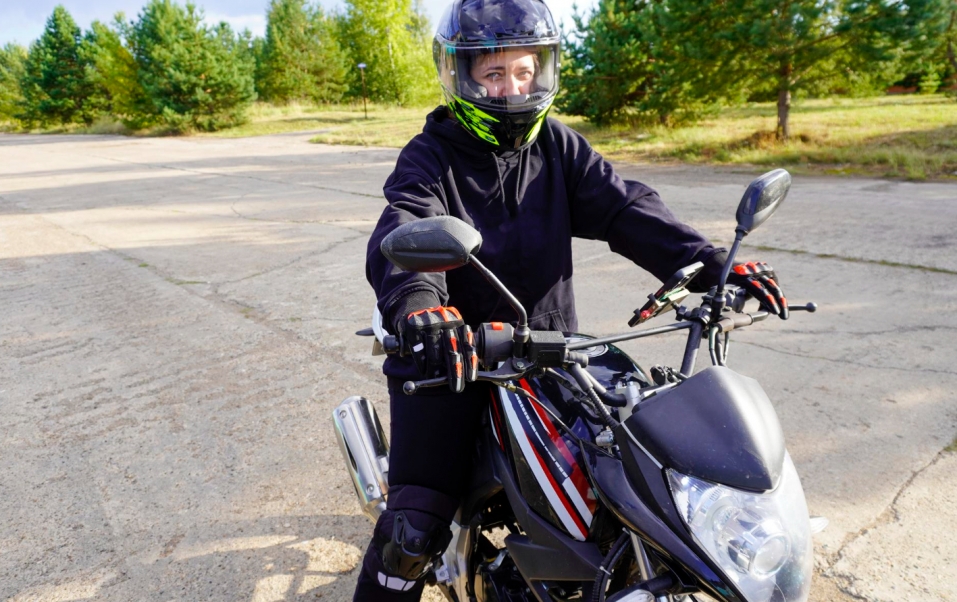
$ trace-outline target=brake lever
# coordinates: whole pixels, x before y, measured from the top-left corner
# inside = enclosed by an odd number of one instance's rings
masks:
[[[407,395],[414,395],[419,389],[443,385],[447,385],[449,381],[448,376],[440,377],[419,381],[406,381],[403,385],[403,392]]]
[[[501,383],[522,378],[529,369],[536,366],[524,360],[517,361],[513,358],[509,358],[502,366],[493,371],[477,371],[475,380]],[[448,376],[444,376],[420,381],[406,381],[403,385],[403,392],[407,395],[412,395],[422,388],[434,387],[448,384],[449,380]],[[522,369],[514,364],[521,363]]]

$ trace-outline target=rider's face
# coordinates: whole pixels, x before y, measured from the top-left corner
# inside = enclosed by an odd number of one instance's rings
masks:
[[[471,78],[487,89],[489,98],[527,94],[531,92],[536,70],[535,54],[527,50],[517,49],[510,49],[504,51],[479,56],[472,65],[470,72]]]

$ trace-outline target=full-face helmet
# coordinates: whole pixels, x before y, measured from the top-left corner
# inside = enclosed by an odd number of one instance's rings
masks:
[[[560,33],[549,10],[542,0],[453,0],[439,23],[433,45],[433,55],[448,108],[472,135],[500,149],[519,149],[531,144],[535,139],[558,90]]]

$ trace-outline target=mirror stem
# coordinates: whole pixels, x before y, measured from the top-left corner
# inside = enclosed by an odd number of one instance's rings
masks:
[[[725,264],[722,269],[718,285],[718,290],[719,294],[723,294],[727,279],[734,264],[734,259],[739,249],[741,242],[746,234],[743,230],[737,229],[736,232],[736,237],[730,250]]]
[[[721,319],[723,310],[725,305],[725,288],[727,279],[734,264],[734,259],[737,253],[741,243],[746,233],[743,229],[736,229],[736,236],[725,263],[722,270],[716,292],[712,300],[711,323],[712,325]]]
[[[514,348],[514,357],[520,357],[524,356],[524,349],[530,335],[530,331],[527,322],[527,312],[518,300],[500,281],[493,273],[480,262],[474,254],[469,254],[469,263],[475,267],[483,276],[506,300],[519,315],[519,323],[513,334]]]

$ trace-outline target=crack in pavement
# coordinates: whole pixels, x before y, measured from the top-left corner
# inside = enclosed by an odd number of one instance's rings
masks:
[[[957,376],[957,372],[953,371],[941,370],[926,368],[904,368],[893,366],[882,366],[850,360],[831,358],[782,350],[782,349],[752,342],[742,341],[736,341],[736,344],[751,346],[779,353],[785,355],[807,359],[814,359],[829,362],[840,363],[878,370],[885,370],[898,371],[912,373],[919,372],[950,375]]]
[[[230,174],[179,167],[158,163],[144,163],[119,159],[104,156],[94,155],[90,155],[100,159],[126,164],[156,169],[164,169],[189,173],[200,175],[207,175],[225,178],[237,178],[246,179],[273,184],[299,186],[313,189],[337,192],[345,194],[370,198],[381,199],[382,195],[347,190],[336,188],[296,182],[279,181],[250,175]]]
[[[246,193],[239,198],[230,205],[230,209],[236,217],[241,219],[263,223],[294,224],[308,224],[331,225],[342,223],[359,224],[373,224],[378,223],[374,220],[350,219],[315,220],[273,219],[268,219],[248,216],[240,212],[236,209],[235,205],[245,199],[251,193]]]
[[[835,579],[838,589],[848,595],[857,599],[870,601],[871,599],[858,593],[855,585],[858,580],[853,574],[837,571],[834,567],[845,558],[846,550],[849,546],[872,530],[885,525],[900,521],[900,516],[896,507],[900,499],[907,490],[920,475],[937,464],[945,456],[954,452],[950,450],[951,444],[939,451],[927,464],[915,471],[911,475],[901,486],[889,504],[875,519],[857,531],[847,535],[837,551],[824,560],[829,564],[822,572],[825,576]]]
[[[224,285],[233,284],[251,279],[286,268],[299,262],[306,258],[333,250],[337,247],[367,236],[367,233],[357,232],[355,236],[352,236],[329,244],[324,247],[314,250],[299,256],[285,263],[268,268],[261,271],[238,279],[223,281],[213,285],[215,294],[219,294],[218,288]],[[342,229],[355,232],[353,229],[347,228]]]
[[[799,255],[808,255],[816,258],[825,259],[834,259],[847,262],[910,269],[937,273],[949,275],[957,275],[957,270],[922,265],[897,262],[885,260],[880,260],[852,257],[826,253],[820,253],[798,249],[789,249],[763,245],[753,245],[743,244],[741,245],[763,251],[788,253]]]

